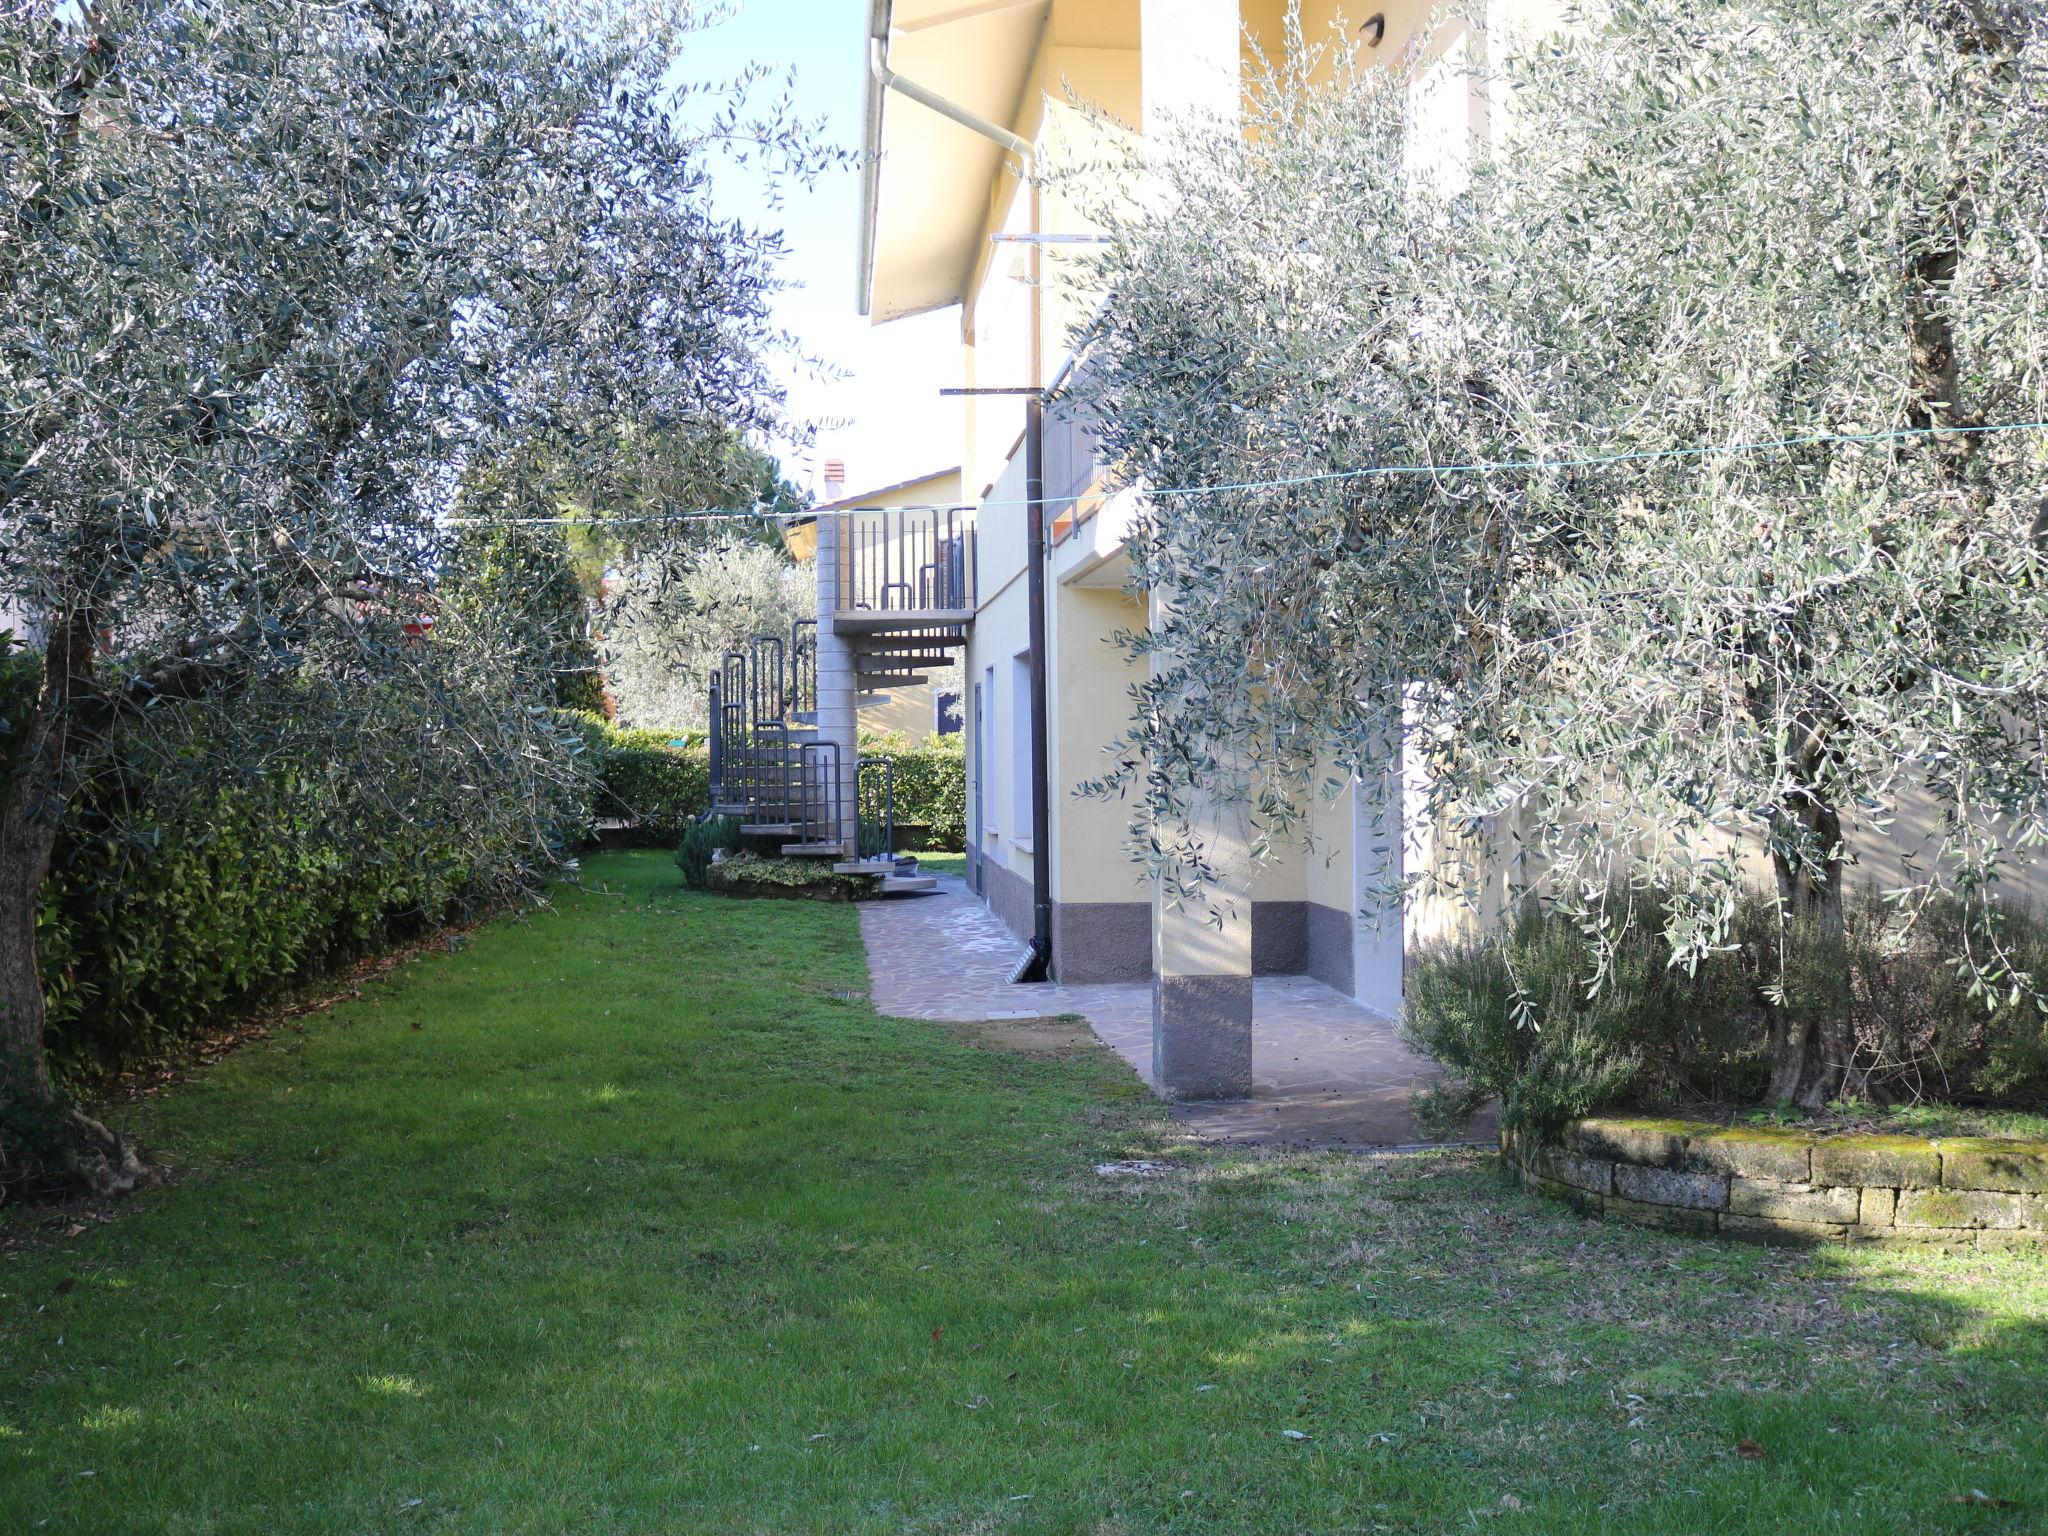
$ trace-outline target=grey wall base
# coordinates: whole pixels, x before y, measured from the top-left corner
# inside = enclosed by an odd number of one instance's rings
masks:
[[[1153,984],[1153,1069],[1160,1092],[1169,1099],[1234,1099],[1248,1096],[1252,1086],[1252,978],[1247,976],[1156,977]]]
[[[1319,904],[1307,903],[1306,908],[1305,940],[1302,969],[1306,974],[1349,996],[1355,988],[1353,937],[1356,920],[1348,913]]]
[[[1070,985],[1137,982],[1152,979],[1151,910],[1147,902],[1055,903],[1053,910],[1054,968],[1057,981]],[[1348,913],[1316,903],[1283,901],[1252,904],[1252,967],[1255,975],[1307,975],[1349,996],[1354,991],[1354,918]],[[1032,931],[1031,883],[993,859],[970,849],[967,855],[967,882],[1020,942],[1028,942]]]
[[[1308,903],[1297,901],[1253,901],[1252,906],[1251,935],[1251,967],[1254,975],[1299,975],[1304,969],[1307,932]]]
[[[1104,903],[1055,903],[1053,914],[1054,974],[1059,982],[1070,985],[1146,981],[1152,973],[1150,904],[1141,902],[1112,902]]]
[[[980,878],[979,889],[991,912],[1023,942],[1029,943],[1033,926],[1032,917],[1033,895],[1031,882],[1007,868],[998,859],[983,857],[978,860]]]

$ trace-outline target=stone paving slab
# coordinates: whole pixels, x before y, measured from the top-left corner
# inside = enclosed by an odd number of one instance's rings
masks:
[[[1212,1139],[1309,1146],[1402,1146],[1420,1141],[1408,1103],[1413,1088],[1440,1075],[1437,1066],[1403,1047],[1392,1022],[1310,977],[1261,977],[1254,982],[1253,1093],[1242,1101],[1174,1104],[1176,1119]],[[938,894],[861,904],[860,919],[868,957],[873,1005],[884,1015],[971,1022],[1077,1014],[1152,1087],[1150,983],[1013,986],[1007,980],[1026,949],[956,876],[940,876]],[[1492,1142],[1495,1128],[1490,1114],[1472,1125],[1469,1140]]]

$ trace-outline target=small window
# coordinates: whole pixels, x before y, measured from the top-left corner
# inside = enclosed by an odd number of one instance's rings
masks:
[[[1011,683],[1012,707],[1012,737],[1009,834],[1012,842],[1030,842],[1033,821],[1031,678],[1028,654],[1020,654],[1013,658]]]

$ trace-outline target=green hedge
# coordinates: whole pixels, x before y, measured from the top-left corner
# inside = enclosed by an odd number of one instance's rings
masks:
[[[38,951],[50,1009],[47,1041],[53,1069],[70,1082],[147,1061],[284,984],[431,929],[470,910],[474,896],[466,854],[451,847],[382,845],[316,785],[286,777],[233,791],[166,793],[161,782],[129,797],[118,824],[95,804],[75,809],[60,838],[38,913]]]
[[[966,846],[966,781],[963,736],[929,736],[920,746],[908,747],[900,736],[878,735],[863,739],[863,755],[886,756],[893,762],[894,814],[898,828],[922,827],[924,851],[959,851]]]
[[[37,913],[38,956],[49,1007],[46,1041],[52,1069],[67,1084],[140,1064],[292,982],[471,913],[482,900],[470,848],[435,842],[431,830],[408,824],[398,836],[315,772],[284,770],[225,778],[209,772],[206,752],[195,750],[136,774],[99,761],[61,827]],[[0,662],[0,758],[32,713],[40,659],[17,651]]]
[[[709,758],[703,733],[624,728],[591,711],[564,712],[583,740],[597,782],[592,818],[629,823],[635,839],[651,846],[674,847],[686,825],[709,810]],[[867,756],[888,756],[894,764],[895,818],[898,827],[922,827],[924,847],[955,852],[965,846],[965,749],[959,736],[932,737],[914,748],[898,735],[880,733],[863,736],[861,750]]]
[[[703,734],[619,727],[601,715],[581,710],[564,713],[583,741],[596,782],[591,811],[593,822],[618,821],[628,823],[633,839],[649,846],[673,847],[685,826],[709,810],[709,757]]]
[[[472,913],[482,898],[467,849],[436,845],[413,826],[397,841],[313,774],[273,773],[255,781],[212,782],[198,766],[124,778],[104,772],[66,820],[38,908],[38,943],[50,1006],[49,1047],[53,1068],[69,1083],[147,1062],[286,985]],[[708,754],[701,734],[622,729],[594,713],[564,711],[561,716],[581,739],[594,781],[586,821],[625,819],[650,843],[671,846],[709,805]],[[936,846],[961,847],[965,776],[959,749],[935,743],[896,751],[898,823],[925,825]],[[16,654],[0,662],[0,754],[5,751],[5,723],[28,719],[37,679],[36,658]]]

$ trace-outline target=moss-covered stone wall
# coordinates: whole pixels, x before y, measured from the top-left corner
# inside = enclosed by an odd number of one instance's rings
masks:
[[[2032,1247],[2048,1254],[2048,1142],[1865,1135],[1814,1135],[1665,1119],[1599,1118],[1569,1125],[1562,1146],[1538,1145],[1503,1137],[1503,1152],[1525,1187],[1564,1201],[1589,1214],[1677,1231],[1770,1243],[1881,1242],[1964,1248]]]

